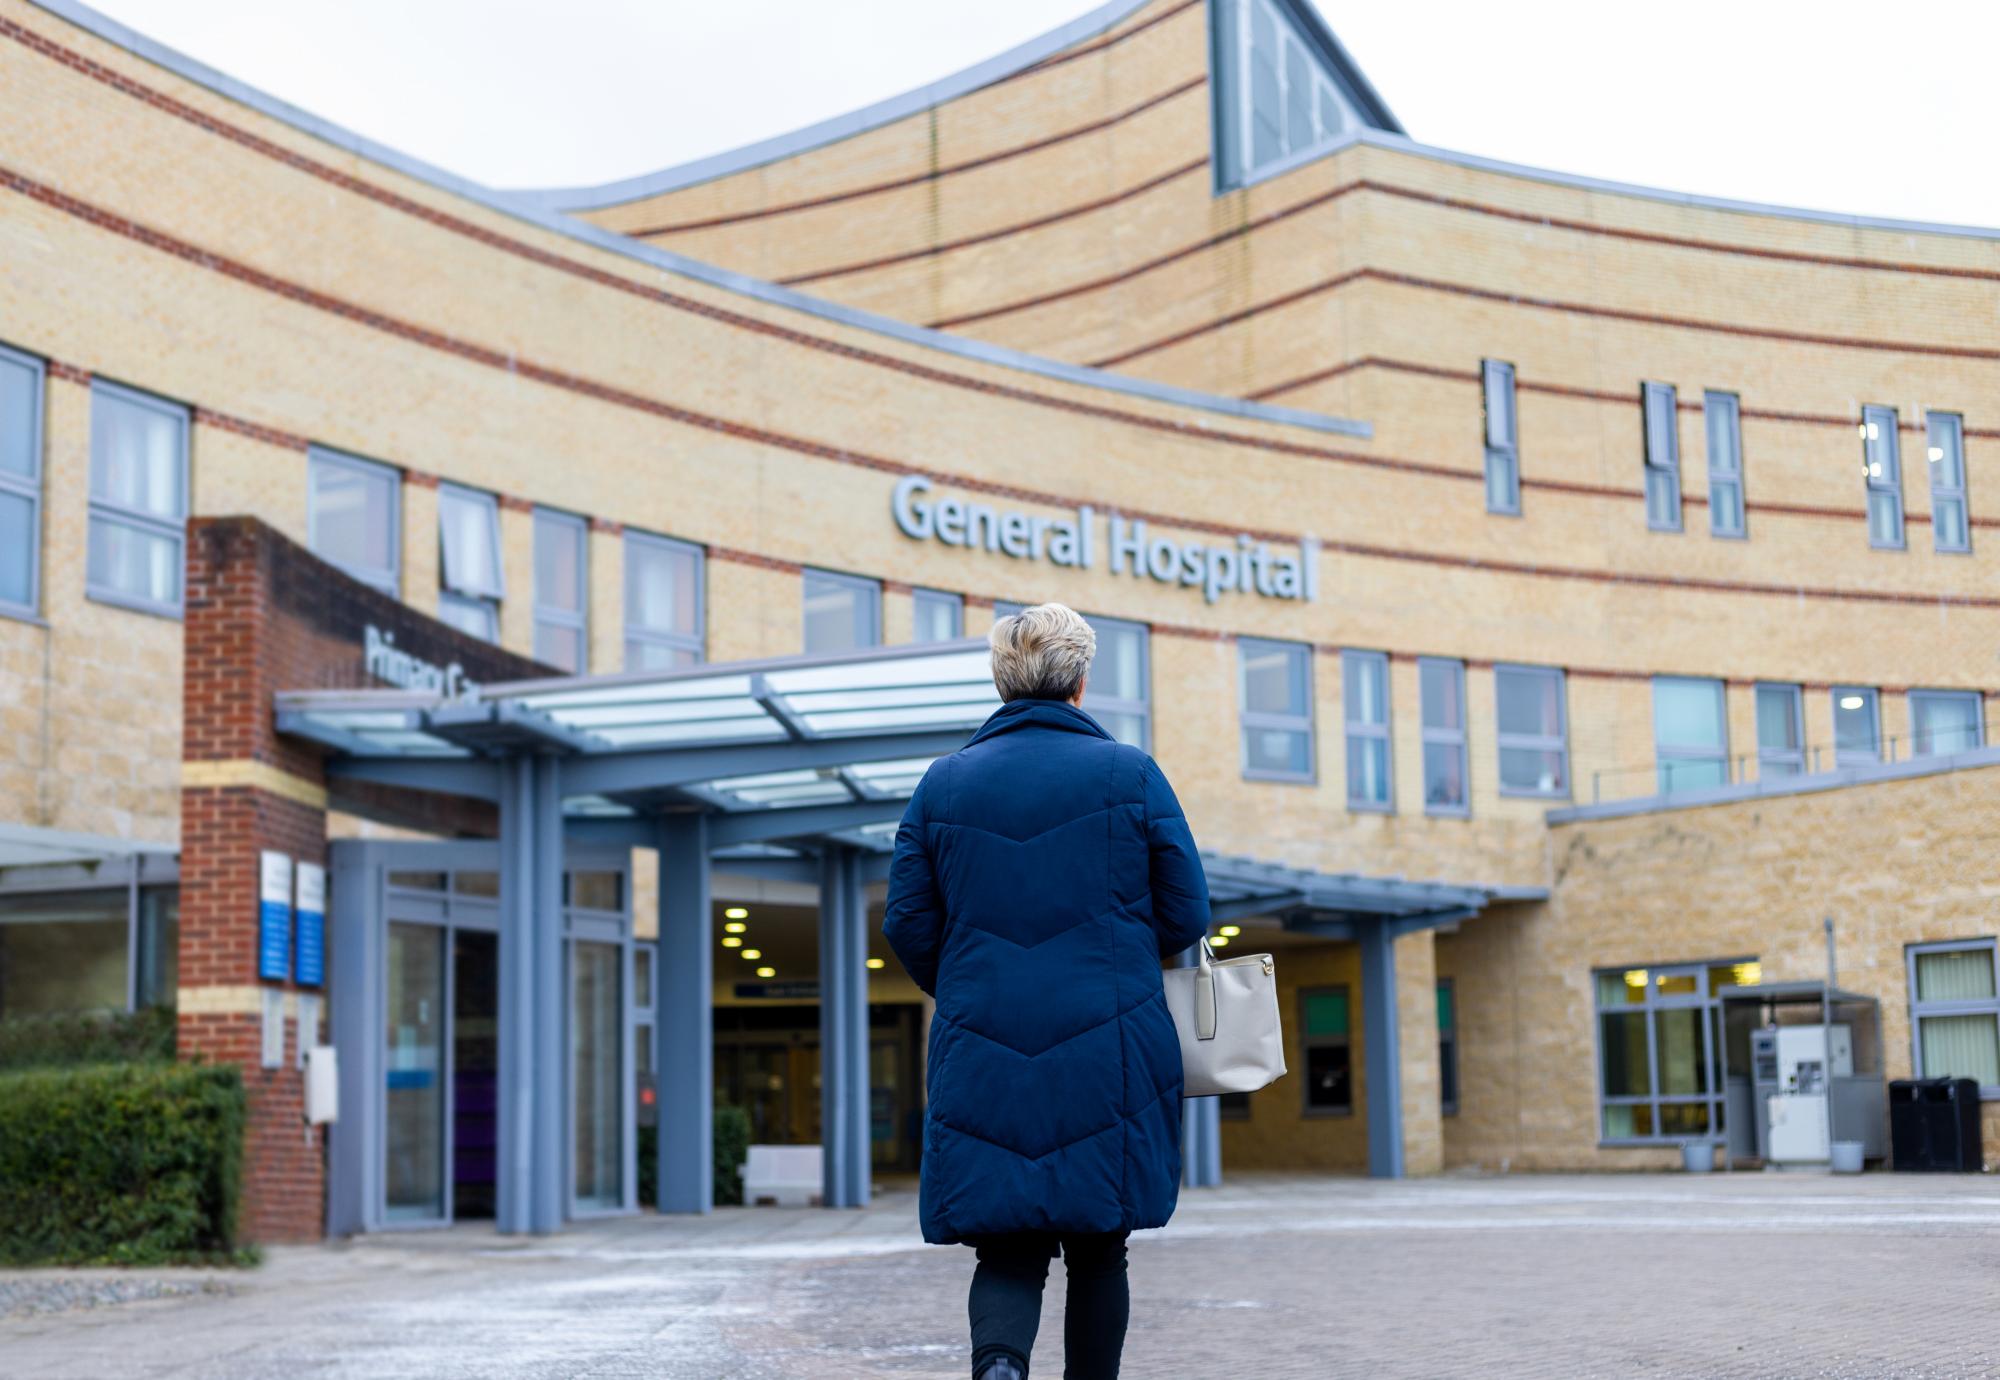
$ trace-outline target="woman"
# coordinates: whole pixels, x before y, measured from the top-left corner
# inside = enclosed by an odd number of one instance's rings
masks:
[[[1178,1198],[1182,1069],[1177,1036],[1163,997],[1160,959],[1198,941],[1210,916],[1203,869],[1175,794],[1144,751],[1115,742],[1080,706],[1096,644],[1093,629],[1068,607],[1048,603],[998,621],[990,637],[993,678],[1004,703],[961,751],[933,763],[910,802],[897,835],[883,933],[920,987],[934,997],[920,1203],[925,1240],[976,1246],[978,1257],[969,1303],[976,1380],[1026,1380],[1049,1263],[1060,1250],[1070,1281],[1064,1337],[1068,1380],[1115,1380],[1129,1311],[1125,1247],[1128,1232],[1166,1224]]]

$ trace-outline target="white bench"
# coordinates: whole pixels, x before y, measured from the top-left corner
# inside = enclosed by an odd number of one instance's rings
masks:
[[[745,1205],[758,1205],[768,1201],[780,1206],[806,1206],[821,1201],[823,1186],[823,1151],[819,1145],[753,1145],[749,1146],[743,1176]]]

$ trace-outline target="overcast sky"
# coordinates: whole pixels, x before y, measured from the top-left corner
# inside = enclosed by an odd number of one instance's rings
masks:
[[[2000,227],[2000,180],[1990,167],[2000,126],[2000,88],[1990,69],[2000,45],[2000,4],[1992,0],[1667,0],[1644,4],[1583,0],[1406,0],[1397,4],[1318,0],[1323,14],[1417,140],[1512,161],[1679,190],[1842,211]],[[417,0],[97,0],[114,17],[230,74],[365,135],[479,181],[503,187],[584,185],[654,170],[795,128],[934,80],[1095,8],[1089,0]]]

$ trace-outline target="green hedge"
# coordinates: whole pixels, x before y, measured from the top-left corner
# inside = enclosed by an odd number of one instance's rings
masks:
[[[717,1205],[737,1205],[743,1202],[742,1173],[751,1136],[751,1122],[744,1108],[719,1103],[714,1108],[712,1137],[714,1173],[714,1200]],[[657,1207],[658,1135],[657,1126],[643,1126],[638,1129],[638,1197],[642,1206]]]
[[[171,1007],[153,1007],[130,1013],[69,1013],[0,1019],[0,1071],[88,1064],[136,1062],[171,1062],[175,1056],[175,1010]]]
[[[0,1073],[0,1264],[49,1263],[134,1265],[210,1259],[229,1253],[233,1245],[241,1185],[246,1100],[239,1070],[231,1067],[169,1064],[124,1064]]]

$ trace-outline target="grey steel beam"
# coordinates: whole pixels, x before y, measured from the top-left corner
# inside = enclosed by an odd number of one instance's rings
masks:
[[[796,712],[784,697],[773,690],[766,674],[752,674],[750,682],[750,696],[777,722],[783,727],[789,738],[795,741],[805,741],[818,736]]]
[[[329,777],[362,781],[402,788],[468,797],[498,803],[502,793],[502,768],[499,763],[461,758],[435,759],[411,758],[336,758],[330,759],[325,766]]]
[[[819,739],[806,742],[778,741],[727,746],[596,754],[570,762],[565,779],[570,794],[583,795],[678,788],[730,777],[773,771],[834,767],[855,763],[942,756],[963,746],[970,733],[965,729],[956,729]]]
[[[799,857],[712,858],[712,870],[715,874],[771,881],[816,885],[820,879],[819,862],[815,858]]]
[[[658,827],[654,818],[643,816],[624,817],[566,817],[563,828],[566,839],[572,844],[583,846],[606,846],[655,848],[658,843]]]
[[[563,980],[561,771],[554,758],[523,756],[506,761],[500,809],[501,894],[500,941],[500,1070],[497,1225],[504,1234],[548,1234],[560,1229],[566,1216],[565,1131],[569,1123],[562,1094],[567,1044]]]
[[[1252,896],[1220,901],[1210,900],[1211,921],[1216,924],[1233,922],[1253,917],[1284,912],[1305,905],[1306,899],[1302,893],[1294,891],[1260,896]]]
[[[837,832],[901,818],[905,801],[847,801],[834,804],[737,812],[714,817],[710,826],[710,845],[715,848]]]
[[[655,1067],[659,1092],[658,1205],[661,1212],[708,1213],[713,1205],[712,1109],[713,1105],[712,924],[708,815],[677,814],[660,817],[658,839],[660,860]]]
[[[1387,922],[1375,921],[1359,925],[1369,1173],[1374,1178],[1400,1178],[1404,1176],[1403,1131],[1401,1106],[1396,974],[1393,930]]]
[[[1216,1187],[1222,1182],[1221,1163],[1219,1097],[1208,1096],[1182,1098],[1182,1184],[1187,1187]],[[1197,962],[1196,950],[1191,948],[1173,956],[1173,967],[1188,967]]]
[[[870,1196],[870,1154],[868,1012],[866,977],[866,911],[856,851],[845,847],[830,847],[822,860],[820,896],[820,1006],[823,1173],[823,1203],[829,1207],[866,1207]]]
[[[530,934],[534,984],[533,1171],[530,1229],[537,1236],[560,1231],[568,1215],[573,1177],[567,1170],[572,1107],[564,1094],[569,1046],[563,896],[565,858],[562,811],[561,760],[553,755],[526,758],[533,783],[532,791],[534,866]]]

